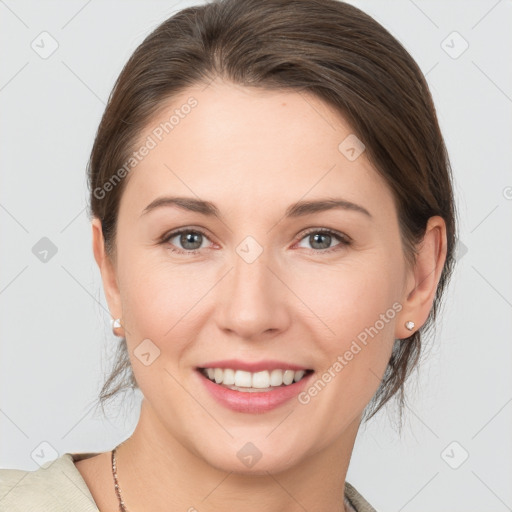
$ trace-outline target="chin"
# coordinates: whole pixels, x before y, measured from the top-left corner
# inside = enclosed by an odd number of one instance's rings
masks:
[[[231,446],[228,445],[224,448],[218,445],[216,447],[206,448],[204,452],[200,454],[204,461],[211,466],[223,471],[243,475],[265,476],[269,473],[276,474],[285,471],[299,463],[300,458],[299,449],[304,450],[304,445],[297,446],[297,448],[281,446],[281,450],[278,448],[281,443],[271,443],[267,440],[262,439],[261,442],[257,441],[236,442]],[[277,437],[275,441],[280,441]]]

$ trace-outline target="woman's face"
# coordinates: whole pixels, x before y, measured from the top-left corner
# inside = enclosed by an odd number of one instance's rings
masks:
[[[371,165],[349,126],[320,100],[302,93],[255,90],[224,83],[192,88],[168,104],[140,134],[137,165],[128,173],[128,182],[120,204],[117,231],[116,287],[107,290],[110,312],[123,321],[133,370],[158,432],[179,441],[187,450],[216,467],[231,471],[281,471],[356,434],[363,410],[377,390],[389,359],[395,338],[408,337],[400,310],[411,282],[403,257],[397,215],[390,189]],[[312,370],[301,381],[254,394],[211,382],[197,368],[222,367],[238,370],[254,369],[253,374],[216,371],[217,375],[243,385],[268,386],[270,377],[280,380],[278,369],[289,369],[285,376],[301,377],[289,368]],[[169,203],[147,209],[152,202],[167,197],[188,198],[190,209]],[[358,206],[327,208],[324,201],[344,201]]]

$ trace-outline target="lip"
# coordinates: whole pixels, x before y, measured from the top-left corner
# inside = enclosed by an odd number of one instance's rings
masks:
[[[274,409],[287,402],[298,395],[308,384],[314,373],[313,371],[305,376],[298,382],[288,385],[277,387],[269,391],[261,392],[244,392],[229,389],[210,380],[198,369],[194,372],[198,377],[209,393],[218,403],[231,410],[237,412],[260,414]]]
[[[276,360],[264,360],[256,362],[249,362],[236,359],[231,359],[227,360],[223,360],[210,362],[206,362],[196,368],[217,368],[238,370],[242,370],[254,373],[259,371],[279,369],[285,370],[290,369],[296,371],[303,370],[305,371],[311,368],[309,368]]]

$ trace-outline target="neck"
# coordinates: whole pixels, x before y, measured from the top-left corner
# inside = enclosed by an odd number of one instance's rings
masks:
[[[168,432],[158,420],[146,399],[143,399],[140,417],[136,429],[130,437],[118,446],[116,452],[118,481],[121,489],[122,498],[129,512],[182,510],[190,512],[205,512],[243,508],[244,512],[276,511],[289,512],[307,512],[345,511],[343,502],[346,474],[359,426],[360,418],[349,425],[344,433],[333,445],[308,457],[299,464],[279,472],[254,475],[225,471],[211,465]]]

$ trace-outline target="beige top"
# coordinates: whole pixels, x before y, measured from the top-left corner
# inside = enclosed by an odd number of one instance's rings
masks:
[[[14,469],[0,469],[0,512],[100,512],[83,478],[73,462],[99,454],[94,452],[84,452],[82,453],[66,453],[45,466],[33,471]],[[345,505],[348,512],[377,512],[358,492],[351,484],[345,481]]]

